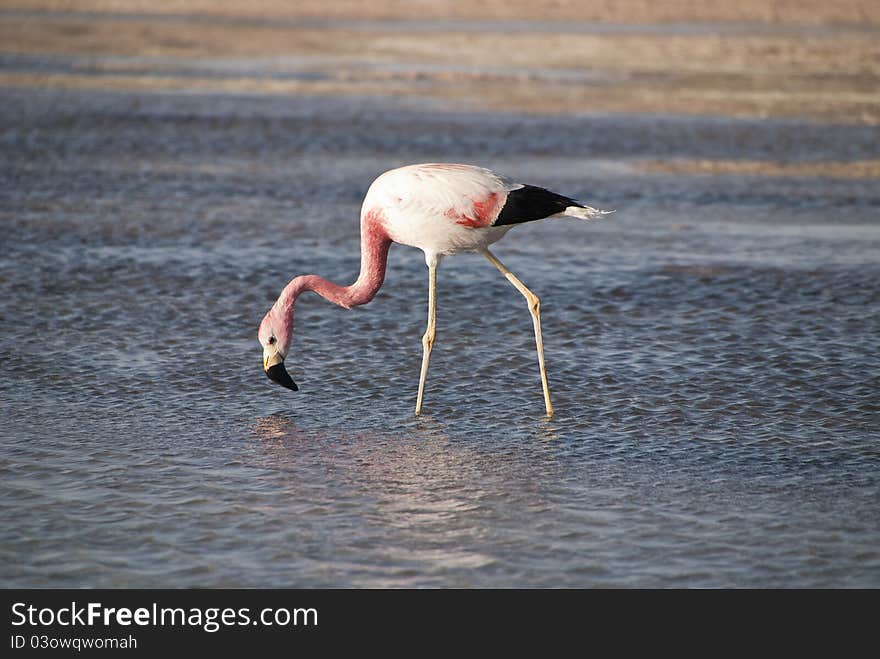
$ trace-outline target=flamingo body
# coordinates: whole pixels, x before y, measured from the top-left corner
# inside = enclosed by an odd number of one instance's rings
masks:
[[[436,257],[482,249],[502,238],[512,225],[493,226],[509,192],[523,186],[506,181],[491,171],[473,166],[430,164],[408,166],[388,171],[377,178],[368,190],[362,208],[362,216],[375,215],[392,241],[424,250],[427,262]]]
[[[515,224],[563,215],[590,220],[605,213],[548,190],[511,181],[489,170],[471,165],[431,163],[407,166],[385,172],[372,183],[365,197],[361,212],[361,273],[351,286],[340,286],[315,275],[297,276],[288,284],[261,323],[259,337],[264,349],[264,369],[271,379],[291,389],[297,388],[282,364],[291,344],[294,305],[300,293],[312,291],[341,306],[348,308],[370,302],[383,283],[390,244],[394,242],[422,249],[429,272],[429,301],[428,328],[423,338],[423,361],[415,413],[420,414],[429,357],[435,336],[436,300],[436,269],[442,257],[462,252],[478,252],[484,254],[526,299],[533,319],[544,397],[548,416],[552,415],[543,351],[538,298],[488,250],[488,246],[501,239]]]

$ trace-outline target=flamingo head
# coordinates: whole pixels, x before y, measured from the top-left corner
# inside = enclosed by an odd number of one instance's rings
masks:
[[[263,365],[264,371],[271,380],[289,389],[296,391],[298,387],[286,370],[284,360],[287,354],[291,343],[293,322],[292,315],[289,310],[285,313],[282,306],[276,304],[266,315],[260,325],[258,336],[263,349]]]

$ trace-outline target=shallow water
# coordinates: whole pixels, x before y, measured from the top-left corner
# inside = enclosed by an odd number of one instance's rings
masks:
[[[5,586],[477,586],[880,587],[880,214],[880,190],[873,179],[669,175],[643,171],[640,159],[733,159],[793,162],[879,158],[878,130],[870,127],[690,118],[603,116],[548,118],[452,113],[438,108],[387,106],[383,101],[140,95],[4,90],[0,278],[0,441],[0,575]],[[359,202],[373,177],[393,165],[432,160],[472,161],[619,212],[598,223],[561,220],[518,227],[496,246],[496,254],[540,296],[555,417],[545,420],[528,313],[519,295],[480,257],[446,259],[439,272],[439,326],[422,418],[412,417],[425,319],[427,277],[420,251],[393,247],[386,284],[371,305],[347,312],[311,296],[300,301],[289,370],[302,389],[297,394],[271,384],[261,372],[256,327],[282,286],[295,274],[313,271],[346,284],[357,275]]]

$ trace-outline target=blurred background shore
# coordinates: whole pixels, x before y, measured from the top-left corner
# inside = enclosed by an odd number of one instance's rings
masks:
[[[270,0],[242,3],[202,0],[157,3],[138,0],[15,0],[0,7],[0,85],[123,90],[199,91],[252,94],[373,95],[430,99],[448,106],[495,111],[541,113],[640,112],[724,115],[738,117],[791,117],[871,124],[880,123],[880,3],[868,1],[708,2],[615,2],[515,1],[503,2],[284,2]]]

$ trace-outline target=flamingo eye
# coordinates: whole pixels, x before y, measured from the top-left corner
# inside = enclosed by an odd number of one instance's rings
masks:
[[[271,336],[268,340],[268,344],[271,345],[275,343],[276,342],[276,338],[273,336]]]

